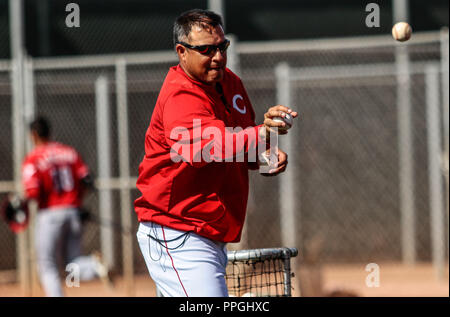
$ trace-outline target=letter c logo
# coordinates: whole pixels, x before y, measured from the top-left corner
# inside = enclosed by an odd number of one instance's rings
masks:
[[[243,97],[240,95],[238,94],[234,96],[232,102],[233,100],[233,108],[234,108],[239,112],[242,114],[245,114],[246,112],[246,108],[244,105],[243,109],[239,108],[236,102],[237,99],[239,99],[243,100]]]

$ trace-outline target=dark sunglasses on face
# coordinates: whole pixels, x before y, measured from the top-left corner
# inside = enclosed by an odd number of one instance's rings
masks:
[[[223,42],[217,45],[201,45],[195,46],[188,44],[184,42],[176,42],[186,47],[187,48],[195,50],[204,55],[211,55],[212,51],[214,53],[219,49],[221,53],[224,53],[228,48],[231,42],[227,39],[226,38]]]

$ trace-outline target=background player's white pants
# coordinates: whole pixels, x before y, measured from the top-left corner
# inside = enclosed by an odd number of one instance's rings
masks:
[[[81,256],[81,223],[79,217],[78,210],[74,208],[61,208],[63,209],[42,210],[38,213],[36,219],[35,242],[37,260],[38,272],[42,286],[47,296],[56,297],[64,295],[59,272],[59,267],[63,264],[73,263],[78,265],[81,281],[90,280],[98,276],[97,272],[98,266],[97,260],[91,256]]]
[[[193,233],[189,233],[164,227],[150,222],[140,223],[137,235],[139,245],[151,277],[161,293],[165,297],[228,297],[228,292],[225,279],[227,260],[226,243],[216,242]]]

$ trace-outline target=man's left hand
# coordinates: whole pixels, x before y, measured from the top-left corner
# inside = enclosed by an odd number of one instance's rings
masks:
[[[261,175],[266,176],[275,176],[285,171],[288,163],[288,157],[287,153],[286,153],[280,149],[278,149],[278,162],[275,168],[271,169],[269,173],[264,173]]]

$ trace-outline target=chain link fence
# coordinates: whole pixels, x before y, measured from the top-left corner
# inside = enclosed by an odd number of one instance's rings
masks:
[[[0,125],[2,129],[0,141],[0,158],[0,203],[5,198],[6,193],[13,190],[13,186],[12,181],[13,177],[12,146],[12,125],[11,121],[12,111],[12,103],[10,75],[9,70],[10,66],[8,62],[0,62]],[[2,256],[0,256],[0,270],[10,270],[15,268],[16,262],[16,248],[14,235],[3,221],[0,221],[0,240],[2,244]]]
[[[400,198],[399,151],[404,145],[399,142],[398,81],[396,67],[396,45],[384,45],[362,40],[360,44],[350,43],[341,45],[331,42],[316,50],[312,41],[309,49],[307,43],[298,52],[288,51],[283,53],[283,45],[276,49],[277,53],[252,53],[240,55],[241,74],[260,120],[267,106],[277,103],[275,68],[281,62],[287,63],[291,74],[291,106],[300,112],[297,127],[291,131],[292,144],[289,162],[295,173],[293,182],[288,185],[295,185],[293,203],[295,210],[294,240],[304,256],[313,255],[321,262],[339,262],[402,261],[402,221]],[[441,67],[441,44],[437,41],[416,42],[408,47],[410,59],[410,88],[412,139],[413,183],[405,184],[413,192],[413,247],[418,261],[429,261],[431,257],[430,197],[427,128],[425,67],[428,63]],[[283,203],[278,196],[278,189],[285,180],[281,177],[269,181],[254,174],[252,178],[253,202],[248,218],[248,231],[247,242],[250,247],[272,247],[282,243],[280,232],[286,229],[280,226],[279,211]],[[448,224],[448,214],[442,214],[443,223]],[[282,145],[286,143],[282,136],[280,140]],[[438,252],[447,252],[448,246]]]
[[[314,254],[321,263],[391,261],[402,261],[402,216],[400,200],[400,161],[398,95],[397,44],[385,37],[365,38],[255,43],[233,43],[229,58],[234,70],[241,76],[256,112],[256,122],[260,123],[267,108],[280,102],[280,86],[286,83],[277,81],[276,70],[280,63],[287,65],[290,74],[288,80],[291,104],[300,114],[288,136],[280,137],[281,148],[290,142],[288,181],[285,175],[274,178],[263,177],[252,171],[247,219],[242,242],[237,245],[230,245],[230,249],[249,248],[298,247],[300,260]],[[120,269],[122,265],[121,214],[124,203],[131,204],[140,195],[135,186],[138,168],[144,154],[144,138],[159,91],[169,67],[178,63],[174,52],[75,58],[33,59],[35,114],[48,116],[54,126],[54,139],[76,147],[97,178],[97,190],[86,197],[85,205],[102,221],[86,225],[83,241],[84,251],[103,250],[102,230],[113,230],[110,246],[114,265]],[[405,185],[413,190],[414,206],[413,244],[417,261],[430,261],[432,257],[431,236],[427,113],[426,64],[441,66],[441,44],[439,31],[416,36],[408,44],[410,72],[410,94],[412,138],[413,182]],[[11,90],[8,70],[0,68],[0,122],[5,129],[0,138],[2,161],[0,168],[1,181],[12,182]],[[128,117],[126,122],[129,141],[128,155],[130,176],[121,178],[119,156],[123,150],[118,143],[118,84],[126,87]],[[0,237],[3,246],[0,258],[0,270],[13,269],[15,264],[14,238],[2,222],[0,226]],[[108,135],[110,164],[108,177],[100,179],[99,168],[104,162],[100,160],[99,146],[103,141],[97,137],[103,121],[109,121]],[[98,118],[98,92],[96,86],[100,77],[107,81],[108,118]],[[100,191],[110,191],[112,211],[108,219],[104,219],[100,204]],[[133,238],[134,272],[143,274],[147,270],[137,244]],[[285,195],[287,186],[291,186],[290,193],[292,223],[289,228],[284,227],[281,213],[286,212]],[[126,62],[126,82],[117,82],[117,61]],[[130,202],[120,200],[119,190],[126,188],[131,194]],[[443,212],[442,222],[448,236],[448,213]],[[137,221],[133,211],[131,233],[137,232]],[[442,100],[442,89],[440,89],[438,100]],[[294,245],[283,245],[292,240]]]

